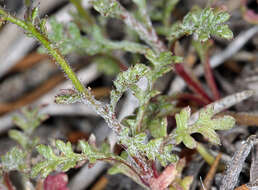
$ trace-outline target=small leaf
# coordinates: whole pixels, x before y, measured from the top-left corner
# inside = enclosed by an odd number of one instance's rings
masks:
[[[230,129],[235,125],[235,121],[233,117],[229,116],[225,116],[221,118],[218,118],[212,119],[212,117],[214,114],[213,108],[208,106],[207,108],[200,111],[198,119],[192,126],[190,126],[191,133],[200,133],[212,143],[215,144],[220,144],[220,141],[218,136],[215,131],[216,130],[226,130]]]
[[[32,23],[35,23],[35,21],[38,16],[39,9],[40,8],[36,7],[32,10],[31,17],[31,19]]]
[[[39,153],[47,159],[50,160],[56,159],[56,156],[53,151],[51,147],[49,146],[48,146],[41,144],[42,145],[38,145],[36,148]]]
[[[12,171],[14,170],[23,171],[27,168],[26,163],[26,158],[27,154],[26,152],[22,150],[17,147],[13,147],[10,151],[5,154],[6,155],[1,156],[1,164],[4,171]]]
[[[121,12],[121,8],[119,4],[116,0],[93,0],[92,3],[94,8],[104,16],[116,16]]]
[[[35,177],[36,176],[37,176],[40,172],[43,177],[46,177],[49,173],[58,169],[60,169],[65,172],[66,171],[70,169],[75,167],[77,162],[80,161],[87,159],[84,156],[73,152],[70,142],[64,143],[63,141],[57,140],[56,143],[57,148],[61,151],[61,155],[56,155],[50,146],[40,145],[37,146],[37,151],[47,160],[40,162],[34,166],[31,172],[31,175]]]
[[[152,77],[152,81],[156,81],[158,78],[162,76],[166,73],[172,70],[172,64],[177,62],[181,62],[183,61],[181,57],[177,56],[172,56],[172,53],[168,51],[166,52],[162,52],[158,55],[151,50],[148,50],[146,54],[146,58],[152,63],[154,67],[153,69],[151,79]]]
[[[138,88],[136,84],[143,76],[147,75],[150,70],[148,67],[142,64],[136,64],[135,66],[130,68],[126,71],[118,74],[118,75],[115,81],[114,80],[114,85],[116,89],[111,91],[111,106],[114,111],[114,109],[117,103],[122,95],[126,90],[130,89],[134,92],[136,96],[140,96],[140,94],[142,91],[142,90]]]
[[[9,130],[8,134],[10,138],[11,138],[19,143],[24,149],[28,148],[27,146],[30,142],[30,141],[26,135],[20,131],[16,130]]]
[[[22,118],[18,116],[14,116],[13,119],[14,124],[16,125],[24,131],[25,131],[29,128],[28,124],[25,119]]]
[[[182,109],[180,113],[175,115],[176,119],[177,127],[175,131],[176,136],[175,134],[176,143],[178,144],[182,142],[189,148],[191,149],[196,147],[196,143],[194,139],[189,135],[192,133],[190,133],[188,125],[188,121],[190,117],[190,113],[191,113],[190,107],[188,107],[183,109]]]
[[[47,34],[47,30],[46,25],[47,20],[48,19],[45,18],[41,19],[39,25],[41,33],[46,35]]]
[[[33,167],[31,171],[31,177],[34,178],[35,178],[40,172],[43,178],[44,178],[48,176],[48,174],[52,172],[52,168],[48,166],[50,165],[49,164],[48,161],[42,161],[44,162],[40,162],[33,166]]]
[[[24,134],[31,135],[35,129],[36,128],[45,120],[49,117],[45,114],[40,114],[38,109],[37,108],[33,109],[23,108],[22,111],[24,118],[20,116],[14,116],[13,119],[14,123],[26,133]]]
[[[71,143],[70,142],[64,143],[63,141],[59,140],[56,141],[56,146],[64,155],[69,156],[73,154],[74,153],[72,149]]]
[[[152,120],[148,123],[148,125],[151,135],[155,138],[163,137],[167,136],[167,118],[165,117],[161,118],[159,118]]]
[[[233,37],[233,33],[229,28],[227,25],[221,25],[217,26],[216,31],[214,31],[214,35],[215,34],[220,37],[223,38],[228,39],[232,39]]]
[[[60,104],[72,104],[80,101],[81,99],[81,97],[75,90],[71,89],[62,89],[60,93],[55,96],[55,103]]]

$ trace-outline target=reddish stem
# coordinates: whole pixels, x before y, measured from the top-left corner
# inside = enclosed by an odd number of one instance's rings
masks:
[[[143,179],[142,175],[138,173],[134,167],[127,163],[122,160],[120,160],[113,158],[105,158],[101,159],[97,159],[100,160],[107,160],[116,162],[120,162],[120,163],[125,165],[129,168],[137,175],[144,185],[148,186],[149,188],[149,184],[146,182],[147,181]]]
[[[175,64],[175,69],[178,75],[180,75],[192,90],[201,96],[207,101],[210,103],[212,102],[212,100],[200,85],[193,79],[192,78],[186,71],[181,63],[177,64]]]
[[[203,66],[204,64],[204,71],[206,80],[212,92],[214,100],[216,100],[220,99],[220,95],[216,84],[212,70],[210,66],[210,60],[208,55],[206,55],[204,59]]]
[[[158,178],[159,177],[159,173],[156,167],[156,165],[155,161],[151,161],[152,168],[153,172],[155,178]]]
[[[145,162],[144,164],[143,161],[136,157],[132,157],[136,163],[141,169],[144,175],[147,175],[153,173],[153,172],[148,169],[144,166]]]
[[[180,93],[182,94],[178,94],[176,97],[176,99],[183,100],[190,100],[195,102],[199,105],[202,106],[204,106],[210,103],[198,95],[186,93]]]
[[[4,183],[6,186],[8,190],[14,190],[15,188],[13,186],[9,177],[9,174],[8,173],[4,173],[4,174],[3,178],[4,176],[3,180],[4,178]]]

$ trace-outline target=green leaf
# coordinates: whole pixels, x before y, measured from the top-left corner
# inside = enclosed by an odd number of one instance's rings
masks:
[[[215,131],[216,130],[226,130],[230,129],[235,125],[235,121],[233,117],[229,116],[226,116],[218,118],[212,119],[212,118],[214,114],[213,109],[212,107],[207,107],[209,108],[204,109],[201,111],[200,111],[198,120],[191,126],[191,133],[200,133],[212,143],[215,144],[220,144],[220,141],[218,136]]]
[[[35,23],[35,21],[38,16],[39,9],[40,8],[36,7],[32,10],[31,17],[31,19],[32,23]]]
[[[71,143],[70,142],[64,143],[63,141],[59,140],[56,141],[56,146],[64,155],[69,156],[73,156],[74,154]]]
[[[102,149],[100,150],[90,145],[89,144],[88,142],[84,141],[79,141],[79,146],[81,149],[84,156],[88,159],[90,163],[95,163],[97,160],[101,160],[107,158],[115,158],[115,156],[109,151],[107,151],[107,149],[106,145],[103,145]],[[104,148],[106,149],[103,149]],[[106,151],[103,151],[104,150]]]
[[[164,166],[171,162],[176,162],[177,158],[176,156],[171,153],[172,147],[172,145],[168,145],[164,147],[163,146],[163,138],[157,138],[153,139],[148,142],[147,139],[147,135],[144,133],[140,133],[132,137],[130,137],[126,135],[121,135],[124,137],[119,139],[121,142],[121,144],[123,144],[127,146],[127,153],[131,156],[136,156],[140,153],[148,157],[148,159],[155,161],[156,159],[160,161],[160,163]]]
[[[58,47],[62,54],[65,55],[75,52],[81,54],[85,54],[94,55],[98,53],[108,53],[112,50],[123,50],[135,53],[139,53],[143,54],[148,50],[147,46],[132,42],[128,41],[122,41],[120,42],[116,41],[112,41],[104,37],[98,25],[91,26],[90,31],[86,31],[88,36],[81,35],[80,31],[81,31],[75,23],[71,22],[65,25],[56,21],[55,17],[50,19],[51,31],[47,34],[52,43],[57,47]],[[47,53],[46,49],[41,47],[39,50],[40,53]],[[109,59],[110,62],[115,60]],[[108,58],[105,56],[106,60]],[[42,26],[44,29],[43,25]]]
[[[52,160],[56,159],[56,156],[53,151],[51,147],[49,146],[48,146],[41,144],[40,146],[39,144],[36,148],[39,153],[40,154],[45,158],[49,160],[53,159]]]
[[[177,127],[175,131],[175,139],[177,144],[181,143],[182,141],[185,145],[185,146],[191,149],[192,149],[196,147],[196,143],[194,139],[190,136],[191,133],[189,132],[188,125],[188,121],[190,117],[191,112],[190,107],[189,107],[182,109],[180,113],[175,115]]]
[[[146,57],[153,65],[154,66],[152,74],[152,81],[156,81],[158,78],[162,76],[166,73],[172,70],[172,64],[175,63],[181,62],[183,61],[181,57],[177,56],[172,56],[172,53],[168,51],[166,52],[162,52],[158,55],[151,50],[148,50],[146,54]]]
[[[141,151],[144,152],[148,159],[153,160],[159,160],[159,161],[163,167],[172,162],[176,162],[177,160],[177,156],[171,153],[172,149],[172,145],[168,145],[163,148],[163,151],[162,149],[163,143],[163,139],[161,138],[155,138],[157,139],[150,140],[145,146],[141,147]]]
[[[25,119],[21,117],[17,116],[13,116],[13,118],[12,118],[15,125],[16,125],[24,131],[28,130],[29,126],[30,127]]]
[[[114,85],[116,89],[111,91],[111,106],[114,111],[114,109],[117,103],[122,95],[126,90],[130,89],[134,92],[136,96],[141,94],[139,93],[143,92],[138,88],[136,84],[143,76],[147,75],[150,70],[148,67],[142,64],[137,64],[133,67],[131,67],[126,71],[118,74],[118,75],[115,81],[114,80]]]
[[[37,108],[33,109],[24,108],[22,109],[22,113],[24,117],[24,118],[20,116],[14,116],[13,119],[14,123],[20,128],[28,135],[31,135],[34,130],[45,120],[48,118],[48,115],[44,114],[40,114],[38,109]]]
[[[170,34],[168,38],[172,41],[174,41],[184,35],[194,35],[194,39],[196,40],[203,41],[207,41],[210,37],[211,35],[216,36],[227,39],[231,39],[233,38],[233,34],[231,30],[229,29],[227,25],[223,24],[225,22],[230,18],[229,14],[221,10],[217,10],[210,8],[206,8],[202,10],[196,9],[188,13],[184,18],[182,22],[178,22],[174,24],[171,28]]]
[[[16,170],[25,172],[23,171],[25,171],[27,167],[26,162],[26,158],[27,154],[26,152],[22,150],[17,147],[13,147],[10,151],[5,154],[6,155],[1,156],[1,164],[4,171],[11,171]]]
[[[30,143],[30,139],[22,132],[17,130],[9,130],[8,133],[9,137],[18,142],[24,149],[28,148],[28,144]]]
[[[39,27],[42,34],[47,35],[47,31],[46,26],[47,19],[45,18],[44,18],[40,20]]]
[[[112,167],[108,170],[108,174],[114,175],[120,173],[127,173],[128,171],[128,167],[120,163],[117,163],[112,166],[114,167]],[[126,160],[128,157],[128,153],[125,151],[123,151],[120,156],[122,159]]]
[[[40,172],[43,178],[47,177],[49,173],[51,173],[54,169],[51,167],[50,166],[48,161],[42,161],[44,162],[40,162],[33,166],[32,170],[31,171],[31,177],[34,178],[35,178]]]
[[[72,104],[80,101],[81,99],[81,97],[75,90],[71,89],[62,89],[60,93],[55,96],[55,103],[60,104]]]
[[[44,177],[45,177],[51,172],[60,169],[65,172],[66,171],[70,169],[75,167],[77,162],[86,159],[85,157],[79,154],[73,152],[70,142],[64,143],[63,141],[57,140],[56,145],[61,154],[57,155],[55,154],[53,150],[50,146],[40,145],[37,146],[37,151],[47,160],[38,163],[34,166],[30,174],[34,177],[38,175],[39,173]]]
[[[167,136],[167,118],[165,117],[161,118],[159,118],[151,120],[148,124],[151,135],[155,138],[163,137]]]
[[[229,25],[221,25],[217,27],[216,30],[215,32],[214,30],[214,35],[216,35],[222,38],[228,39],[232,39],[233,37],[233,33],[228,26]]]
[[[229,116],[226,116],[218,118],[212,118],[214,114],[213,107],[209,106],[200,111],[199,115],[195,122],[193,124],[189,124],[190,116],[190,108],[188,107],[181,110],[180,114],[176,114],[176,119],[177,127],[175,131],[175,136],[176,142],[178,145],[181,141],[182,142],[189,148],[195,148],[196,146],[196,142],[190,135],[194,133],[200,133],[212,143],[215,144],[220,144],[220,140],[215,130],[226,130],[230,129],[235,125],[235,121],[233,117]]]
[[[120,12],[121,14],[121,8],[119,4],[116,0],[93,0],[92,3],[94,8],[104,16],[111,16],[113,17],[119,15]]]
[[[96,63],[98,67],[98,69],[101,73],[102,72],[107,75],[114,76],[119,73],[120,69],[118,64],[115,60],[108,57],[98,57],[94,59],[94,63]]]

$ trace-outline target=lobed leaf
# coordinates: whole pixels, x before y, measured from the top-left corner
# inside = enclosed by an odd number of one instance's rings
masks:
[[[175,131],[175,135],[176,143],[178,144],[182,141],[188,148],[192,148],[191,149],[196,147],[196,142],[191,136],[191,134],[196,133],[200,133],[212,143],[215,144],[220,144],[220,140],[215,130],[227,130],[231,128],[235,125],[235,121],[233,117],[229,116],[225,116],[220,118],[212,118],[214,114],[213,108],[211,107],[207,107],[206,109],[202,109],[200,112],[198,117],[194,123],[190,124],[190,113],[191,111],[189,107],[182,109],[180,113],[176,115],[176,119],[177,127]]]
[[[221,10],[216,10],[212,8],[206,8],[202,10],[201,9],[197,9],[190,12],[185,16],[182,22],[178,22],[171,27],[170,35],[168,36],[169,40],[174,41],[184,35],[194,35],[194,39],[196,40],[203,41],[207,41],[210,37],[211,35],[216,36],[227,39],[231,39],[233,38],[233,34],[232,32],[226,24],[222,24],[225,22],[230,18],[229,14]]]
[[[14,171],[12,170],[25,171],[23,170],[27,169],[26,160],[27,153],[19,148],[17,147],[13,147],[10,151],[5,154],[6,155],[1,156],[1,164],[4,171]]]
[[[195,148],[196,147],[196,143],[194,139],[190,136],[191,133],[189,132],[188,125],[188,121],[190,117],[190,113],[191,113],[190,107],[189,107],[182,109],[180,113],[175,115],[177,126],[175,133],[175,136],[176,144],[178,144],[182,142],[186,145],[185,146],[191,149]]]
[[[150,71],[150,69],[146,66],[142,64],[137,64],[133,67],[131,67],[126,71],[118,74],[118,75],[115,81],[114,82],[115,89],[111,91],[111,106],[114,111],[114,109],[117,103],[122,95],[126,90],[131,89],[136,95],[140,95],[141,91],[137,86],[136,83],[143,77],[147,75]]]
[[[50,146],[40,145],[37,146],[37,151],[47,160],[37,163],[33,168],[31,174],[34,177],[38,175],[39,173],[44,177],[49,176],[47,175],[53,171],[60,169],[65,172],[66,171],[70,169],[75,167],[78,161],[85,159],[84,157],[79,154],[73,152],[70,142],[65,143],[57,139],[56,144],[56,145],[61,154],[57,155],[55,154],[53,150]]]
[[[226,116],[219,118],[212,119],[214,112],[212,107],[208,107],[208,108],[201,111],[198,119],[190,128],[191,133],[200,133],[212,143],[215,144],[220,144],[220,140],[218,136],[215,131],[216,130],[227,130],[232,128],[235,124],[235,120],[234,118],[230,116]]]
[[[28,145],[30,141],[29,137],[27,135],[20,131],[16,130],[12,129],[14,130],[9,130],[8,133],[9,137],[18,142],[22,147],[23,148],[25,149],[28,148]]]
[[[45,120],[49,117],[45,114],[40,114],[38,109],[33,109],[23,108],[22,111],[24,117],[18,116],[18,115],[13,117],[13,119],[14,123],[23,131],[14,130],[10,130],[8,134],[9,134],[9,137],[18,142],[25,150],[30,149],[35,146],[38,142],[38,139],[36,138],[31,138],[32,134],[37,127]]]
[[[116,0],[92,0],[93,7],[104,16],[114,16],[118,15],[121,11],[121,8],[119,4]]]

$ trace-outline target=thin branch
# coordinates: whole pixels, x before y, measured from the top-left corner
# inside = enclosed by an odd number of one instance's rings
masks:
[[[186,71],[182,64],[176,64],[175,67],[175,69],[178,75],[180,75],[192,90],[201,96],[206,100],[204,101],[210,102],[208,103],[212,102],[212,100],[204,90],[203,87],[201,87],[198,83],[194,81]]]
[[[213,98],[216,100],[220,99],[219,91],[218,90],[214,77],[210,64],[210,59],[208,55],[205,55],[204,58],[203,62],[204,68],[205,77],[208,84],[210,88],[213,95]],[[205,53],[208,54],[208,53],[209,52]]]

